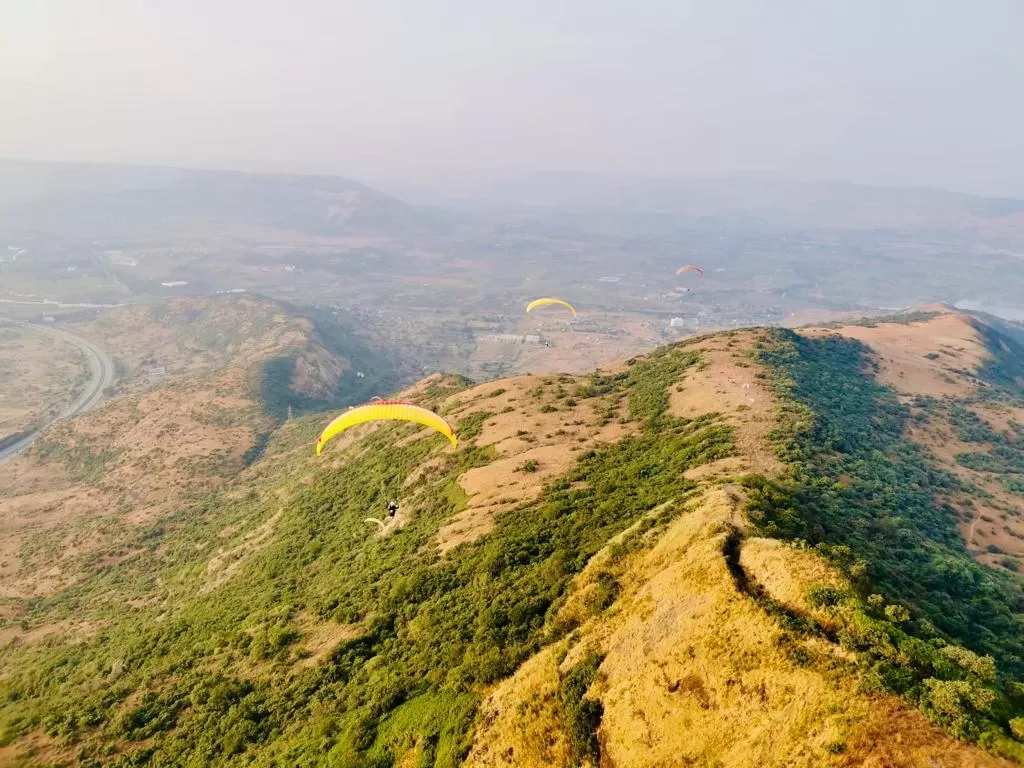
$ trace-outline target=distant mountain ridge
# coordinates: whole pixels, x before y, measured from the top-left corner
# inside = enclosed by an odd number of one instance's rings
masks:
[[[670,223],[696,225],[706,220],[727,221],[755,229],[855,229],[930,230],[947,233],[967,232],[995,237],[1024,237],[1024,200],[982,196],[924,187],[871,186],[840,182],[779,180],[752,177],[692,178],[667,178],[593,173],[553,172],[512,175],[481,180],[471,178],[452,184],[451,203],[457,205],[520,211],[525,216],[558,215],[560,221],[575,221],[582,229],[591,226],[633,235],[670,232]]]
[[[397,199],[352,180],[337,176],[269,174],[96,164],[49,163],[0,159],[0,227],[12,234],[38,232],[75,236],[154,236],[164,233],[203,232],[250,227],[287,230],[322,236],[360,235],[399,236],[444,232],[444,222]]]

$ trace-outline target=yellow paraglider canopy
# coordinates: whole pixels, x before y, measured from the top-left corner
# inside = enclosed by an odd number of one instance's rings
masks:
[[[539,298],[529,303],[526,308],[526,312],[529,312],[538,307],[549,305],[558,305],[563,306],[569,309],[575,318],[577,313],[574,307],[568,302],[562,299],[549,297],[545,297],[543,298]]]
[[[316,446],[317,455],[321,454],[327,442],[346,429],[372,420],[403,420],[421,424],[437,431],[446,436],[453,446],[458,446],[454,427],[436,413],[407,402],[375,399],[372,403],[354,408],[342,414],[329,423],[317,439]]]

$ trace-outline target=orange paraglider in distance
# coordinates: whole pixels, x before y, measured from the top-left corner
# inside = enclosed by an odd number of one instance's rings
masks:
[[[684,265],[677,270],[676,274],[677,276],[689,271],[693,271],[699,273],[703,278],[704,274],[704,270],[696,265]]]

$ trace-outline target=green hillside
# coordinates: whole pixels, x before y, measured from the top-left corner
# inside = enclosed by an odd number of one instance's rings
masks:
[[[792,332],[774,331],[756,349],[783,403],[776,443],[790,469],[780,480],[746,479],[751,495],[750,512],[757,528],[764,534],[814,545],[848,574],[856,589],[852,600],[866,609],[863,625],[852,627],[846,642],[859,653],[873,683],[904,695],[959,736],[1002,746],[1008,752],[1024,759],[1024,749],[1004,743],[1006,719],[1024,714],[1024,591],[1021,579],[980,566],[969,554],[956,528],[957,511],[950,502],[956,491],[970,491],[953,475],[931,466],[924,452],[903,437],[913,412],[869,374],[871,360],[863,344],[841,337],[808,340]],[[947,642],[964,646],[997,662],[951,669]],[[822,601],[839,604],[853,596],[820,595]],[[881,610],[888,601],[909,610]]]
[[[603,627],[644,615],[630,597],[646,578],[638,564],[676,529],[710,509],[709,493],[734,493],[749,524],[729,515],[707,529],[732,579],[732,603],[753,606],[785,665],[851,686],[851,699],[914,707],[956,739],[979,744],[993,754],[1024,762],[1024,597],[1020,575],[979,564],[959,537],[955,504],[964,483],[903,436],[916,410],[874,378],[868,348],[851,339],[759,330],[691,340],[587,377],[530,377],[478,387],[456,377],[429,378],[410,395],[458,424],[459,448],[402,424],[369,429],[316,459],[309,450],[326,415],[312,414],[284,424],[270,436],[259,459],[235,481],[158,521],[135,538],[144,545],[115,562],[98,562],[93,574],[70,589],[19,604],[22,629],[60,626],[72,618],[92,629],[7,645],[0,653],[0,746],[13,765],[147,766],[457,766],[488,723],[478,717],[483,699],[540,654],[560,652],[561,682],[551,705],[567,765],[596,765],[613,741],[614,723],[603,721]],[[680,415],[727,360],[775,404],[767,445],[783,463],[781,472],[742,464],[752,451],[747,432],[756,422],[750,406],[721,404],[692,417]],[[830,581],[814,584],[798,603],[777,597],[742,558],[746,542],[775,538],[837,570]],[[451,519],[475,508],[463,478],[483,472],[510,491],[484,529],[452,546],[440,545]],[[382,534],[364,522],[393,497],[401,500],[400,520]],[[821,745],[821,758],[847,765],[853,736]],[[523,428],[501,439],[491,436],[506,416]],[[996,382],[1009,399],[1022,397],[1012,380]],[[544,478],[534,495],[522,490],[533,473]],[[685,683],[708,711],[715,698]],[[693,765],[734,765],[723,758]]]

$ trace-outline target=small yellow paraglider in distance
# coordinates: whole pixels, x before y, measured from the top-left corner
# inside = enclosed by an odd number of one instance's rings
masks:
[[[417,423],[433,429],[447,437],[453,446],[458,446],[454,427],[434,412],[407,402],[375,398],[372,402],[347,411],[330,422],[321,433],[316,442],[316,452],[318,456],[322,453],[327,442],[342,432],[356,425],[375,420],[402,420]]]
[[[531,301],[526,308],[527,313],[538,307],[550,305],[557,305],[562,306],[570,310],[575,318],[577,314],[576,309],[568,302],[560,298],[548,297],[544,297]]]
[[[693,271],[699,273],[703,277],[705,273],[701,267],[694,265],[684,265],[677,269],[676,276],[681,275],[686,272]]]

